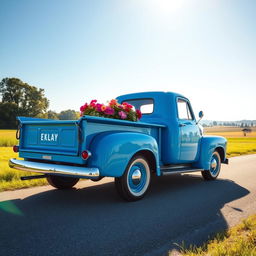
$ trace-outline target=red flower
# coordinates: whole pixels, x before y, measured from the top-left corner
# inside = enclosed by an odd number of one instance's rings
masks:
[[[109,104],[111,106],[116,106],[118,104],[116,99],[112,99]]]
[[[130,112],[133,107],[132,105],[126,102],[123,102],[122,105],[123,107],[126,112]]]
[[[127,108],[131,108],[130,109],[134,107],[130,104],[126,102],[124,102],[121,104]]]
[[[136,112],[138,119],[141,119],[142,115],[141,111],[138,109],[136,109]]]
[[[96,104],[97,100],[92,100],[89,105],[90,105],[90,106],[95,108],[96,106]]]
[[[86,102],[84,105],[80,107],[80,111],[83,112],[87,109],[88,105]]]

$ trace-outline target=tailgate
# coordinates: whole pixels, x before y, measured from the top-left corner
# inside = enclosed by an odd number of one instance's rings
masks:
[[[19,118],[20,122],[21,129],[20,138],[20,151],[29,152],[48,153],[77,156],[78,155],[79,145],[78,132],[79,130],[78,121],[50,120],[41,119],[23,118]]]

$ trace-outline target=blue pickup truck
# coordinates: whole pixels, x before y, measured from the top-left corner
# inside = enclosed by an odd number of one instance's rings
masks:
[[[217,136],[207,136],[203,134],[203,130],[196,119],[189,100],[180,94],[169,92],[141,92],[117,97],[118,103],[127,102],[143,113],[140,121],[136,122],[91,116],[82,116],[79,120],[65,121],[19,117],[19,146],[14,146],[14,151],[19,152],[19,156],[25,160],[10,159],[10,167],[20,170],[43,173],[43,175],[29,176],[23,179],[46,177],[51,186],[61,189],[71,188],[82,178],[97,181],[104,177],[114,177],[117,191],[125,200],[132,201],[139,200],[145,195],[149,188],[152,175],[157,176],[189,172],[201,172],[204,179],[209,180],[215,180],[219,174],[222,163],[228,163],[226,156],[226,148],[227,142],[225,138]],[[200,120],[203,115],[201,110],[199,116]]]

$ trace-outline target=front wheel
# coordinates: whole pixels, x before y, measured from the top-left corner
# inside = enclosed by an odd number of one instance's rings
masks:
[[[148,190],[150,183],[151,178],[151,174],[150,167],[147,160],[142,156],[139,155],[132,158],[127,166],[124,174],[120,177],[115,178],[115,185],[118,192],[121,197],[128,201],[135,201],[140,199],[144,197],[144,196]]]
[[[215,180],[218,176],[220,172],[221,166],[221,159],[219,153],[217,151],[213,151],[215,152],[213,153],[210,161],[210,168],[209,170],[205,170],[201,172],[204,179],[207,180]]]
[[[68,189],[73,187],[79,180],[79,178],[75,178],[69,177],[60,176],[50,175],[52,176],[48,176],[47,179],[48,183],[54,187],[60,189]]]

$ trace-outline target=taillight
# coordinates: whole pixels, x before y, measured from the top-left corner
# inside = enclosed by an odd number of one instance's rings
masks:
[[[84,150],[81,154],[82,158],[85,160],[86,160],[91,156],[91,152],[87,150]]]
[[[13,145],[13,151],[16,153],[20,152],[19,151],[19,146],[15,145],[14,147]]]

